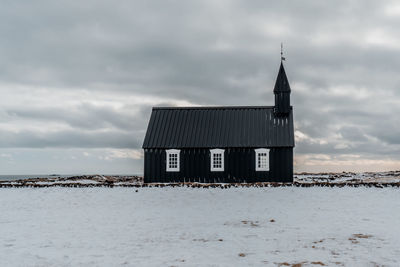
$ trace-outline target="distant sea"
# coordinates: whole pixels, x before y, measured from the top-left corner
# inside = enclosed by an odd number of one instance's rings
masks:
[[[42,175],[36,175],[0,175],[0,181],[10,181],[22,179],[37,178],[52,178],[61,177],[63,178],[75,176],[90,175],[94,175],[92,174],[71,174],[65,175],[54,174],[50,175],[46,174]],[[101,175],[110,176],[142,176],[142,174],[103,174]]]

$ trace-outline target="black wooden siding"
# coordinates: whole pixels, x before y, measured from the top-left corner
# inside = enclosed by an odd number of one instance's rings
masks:
[[[224,182],[258,182],[267,181],[293,182],[293,148],[271,148],[269,157],[270,171],[255,171],[255,153],[254,149],[248,148],[231,148],[225,149],[224,156],[224,172],[210,172],[210,149],[196,148],[194,149],[180,149],[180,172],[166,172],[166,153],[164,149],[145,149],[144,181],[147,183],[156,182],[199,182],[203,183]]]
[[[275,85],[274,89],[275,99],[275,113],[279,116],[283,116],[287,115],[290,111],[291,110],[290,105],[290,96],[291,90],[282,62],[281,63],[280,68],[278,74]]]
[[[274,107],[239,107],[207,107],[153,108],[145,139],[143,145],[143,149],[158,148],[170,149],[193,148],[231,148],[284,147],[294,147],[294,134],[292,108],[287,116],[277,116],[274,112]]]
[[[289,113],[290,113],[291,109],[290,104],[290,97],[288,92],[280,92],[275,94],[275,101],[276,105],[275,109],[275,113],[279,115],[280,116],[284,116]]]

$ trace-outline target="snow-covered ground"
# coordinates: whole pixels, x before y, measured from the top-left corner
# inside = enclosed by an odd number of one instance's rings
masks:
[[[300,183],[317,183],[324,182],[334,184],[338,184],[345,183],[349,184],[368,183],[392,184],[400,182],[400,171],[387,171],[385,172],[371,172],[353,173],[349,172],[337,173],[302,173],[294,175],[294,181]]]
[[[10,188],[0,189],[0,266],[288,266],[299,263],[305,266],[400,266],[400,191],[396,188],[322,188],[318,187],[304,188],[299,187],[207,189],[180,188],[117,188]]]

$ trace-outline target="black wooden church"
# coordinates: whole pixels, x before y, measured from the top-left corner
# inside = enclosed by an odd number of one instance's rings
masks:
[[[295,144],[294,139],[293,114],[290,98],[291,89],[282,62],[281,63],[274,88],[275,106],[228,106],[206,107],[154,107],[151,116],[142,148],[144,149],[144,179],[145,183],[156,182],[259,182],[264,181],[293,182],[293,149]]]

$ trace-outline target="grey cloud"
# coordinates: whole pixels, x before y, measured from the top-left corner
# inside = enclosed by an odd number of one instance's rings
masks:
[[[340,133],[343,137],[345,139],[349,141],[356,142],[364,142],[368,141],[364,134],[361,130],[360,128],[356,127],[349,126],[345,126],[340,129]]]
[[[16,133],[4,131],[0,131],[0,148],[46,148],[53,147],[76,148],[137,148],[141,146],[141,141],[138,137],[138,133],[134,134],[130,133],[116,131],[98,132],[90,132],[67,130],[60,131],[41,133],[30,131],[24,131]]]
[[[6,112],[8,116],[6,120],[19,119],[25,119],[40,120],[58,122],[58,123],[63,122],[77,129],[89,129],[94,130],[108,128],[115,128],[121,130],[131,131],[135,129],[135,127],[144,125],[144,121],[141,116],[133,116],[136,114],[131,110],[118,110],[104,106],[96,106],[85,102],[75,107],[70,106],[54,108],[46,107],[42,108],[38,107],[23,107],[7,110]]]

